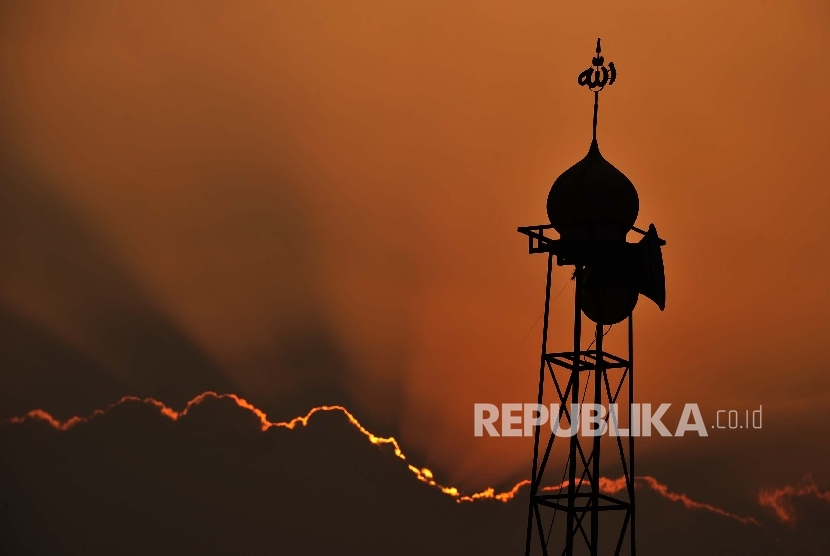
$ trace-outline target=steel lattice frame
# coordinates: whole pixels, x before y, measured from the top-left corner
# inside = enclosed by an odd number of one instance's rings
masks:
[[[634,399],[633,364],[633,320],[631,315],[627,318],[628,358],[624,359],[603,350],[603,326],[596,325],[595,337],[596,349],[582,349],[582,313],[581,304],[583,264],[580,255],[558,241],[544,236],[550,225],[519,228],[520,232],[528,236],[530,253],[548,253],[545,303],[537,404],[545,404],[545,386],[548,381],[554,386],[555,402],[559,403],[558,419],[561,424],[563,416],[573,428],[569,405],[582,404],[589,386],[593,385],[592,403],[602,404],[604,398],[609,405],[616,402],[624,386],[628,385],[627,402],[621,409],[617,421],[629,420]],[[600,517],[605,512],[625,512],[613,554],[621,555],[627,531],[631,556],[636,555],[634,469],[634,435],[627,436],[627,451],[624,446],[624,437],[616,436],[617,456],[622,467],[627,501],[600,492],[600,468],[601,436],[581,437],[577,434],[560,440],[569,442],[568,453],[565,464],[567,472],[567,493],[561,493],[563,481],[558,482],[559,493],[551,495],[543,482],[556,436],[552,431],[546,444],[540,451],[541,425],[535,428],[525,554],[530,556],[533,538],[537,536],[544,556],[559,553],[547,537],[551,528],[545,529],[540,508],[552,508],[555,514],[564,512],[567,520],[562,555],[571,556],[580,543],[594,556],[599,554]],[[548,352],[549,325],[553,261],[555,255],[559,266],[574,264],[575,289],[573,352]],[[618,383],[609,379],[609,370],[620,373]],[[568,374],[565,382],[557,376],[557,369]],[[579,399],[580,385],[584,385],[583,399]],[[591,515],[587,526],[584,518]],[[584,374],[586,381],[579,380]]]

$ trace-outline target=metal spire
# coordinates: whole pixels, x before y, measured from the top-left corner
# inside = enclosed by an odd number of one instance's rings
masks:
[[[581,86],[587,86],[594,94],[593,133],[592,149],[596,144],[596,136],[598,109],[598,98],[599,92],[603,90],[606,85],[611,85],[615,82],[617,73],[614,63],[610,62],[607,69],[604,64],[604,58],[601,54],[601,39],[598,37],[596,49],[596,56],[592,58],[592,66],[580,73],[578,77],[578,84]]]

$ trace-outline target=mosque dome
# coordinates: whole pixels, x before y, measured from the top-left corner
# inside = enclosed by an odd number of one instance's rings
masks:
[[[635,223],[639,209],[639,200],[635,187],[628,178],[601,155],[595,138],[586,156],[559,176],[552,185],[547,200],[547,213],[551,223],[563,239],[625,239],[625,235]]]

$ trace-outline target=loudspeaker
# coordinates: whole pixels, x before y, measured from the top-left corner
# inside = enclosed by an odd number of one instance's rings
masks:
[[[639,243],[620,243],[603,250],[598,261],[585,266],[581,286],[582,297],[581,302],[582,310],[587,317],[598,324],[609,325],[619,323],[630,315],[637,303],[640,294],[654,301],[662,312],[665,308],[666,295],[664,270],[661,247],[666,243],[658,236],[655,226],[652,224]]]

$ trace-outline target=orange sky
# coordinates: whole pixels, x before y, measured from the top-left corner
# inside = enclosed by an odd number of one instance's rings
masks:
[[[387,426],[452,484],[474,487],[526,473],[529,443],[472,437],[472,403],[534,400],[544,281],[544,257],[530,256],[515,226],[544,223],[546,194],[554,178],[586,153],[590,138],[591,96],[575,80],[589,63],[597,35],[620,73],[616,84],[601,95],[598,137],[604,156],[633,180],[640,197],[640,228],[654,222],[668,243],[664,250],[668,294],[665,314],[644,299],[636,311],[638,395],[643,400],[699,403],[711,409],[768,407],[770,418],[787,410],[825,409],[830,399],[826,334],[830,192],[830,78],[823,69],[830,42],[830,8],[825,2],[488,2],[246,2],[22,3],[0,7],[0,105],[4,154],[38,180],[38,194],[52,199],[81,222],[151,304],[197,345],[245,397],[261,407],[276,406],[299,390],[327,380],[356,400],[352,411]],[[124,370],[124,353],[94,326],[96,308],[73,300],[75,286],[32,263],[30,246],[59,241],[24,223],[6,234],[0,288],[1,304],[57,335],[93,359],[144,396],[142,379]],[[566,343],[572,294],[570,289],[554,303],[553,334]],[[280,345],[308,342],[306,359],[286,374]],[[106,299],[129,304],[133,292],[113,286]],[[568,272],[558,268],[553,291],[560,291]],[[671,446],[654,442],[646,451],[671,451]]]

